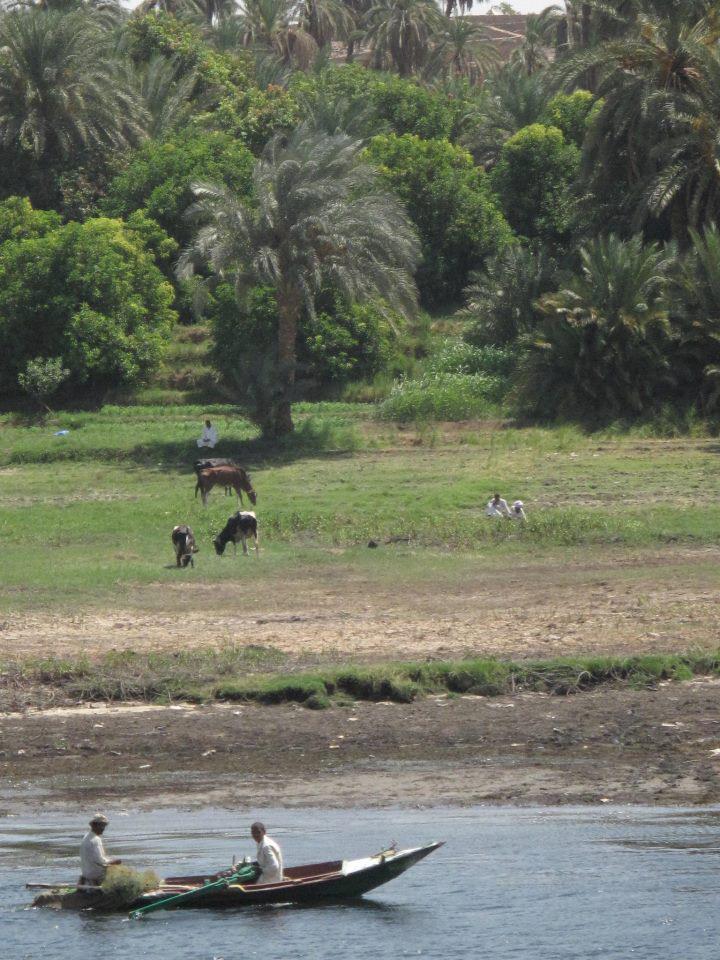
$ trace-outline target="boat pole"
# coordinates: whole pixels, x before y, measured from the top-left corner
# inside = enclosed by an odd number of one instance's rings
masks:
[[[233,883],[239,883],[254,880],[257,872],[255,867],[246,865],[229,876],[205,884],[188,891],[156,901],[134,910],[129,913],[130,919],[138,919],[146,914],[159,909],[171,908],[196,897],[199,897],[210,891],[222,889]]]

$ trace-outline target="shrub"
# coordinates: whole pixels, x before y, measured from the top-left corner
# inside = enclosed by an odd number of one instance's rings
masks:
[[[70,371],[63,366],[61,358],[57,357],[45,359],[39,357],[33,360],[28,361],[25,371],[18,374],[18,386],[48,410],[47,401],[59,388],[69,375]]]
[[[491,415],[505,393],[505,384],[501,379],[479,375],[469,375],[453,373],[426,374],[418,379],[402,379],[393,384],[389,397],[378,406],[378,417],[387,420],[408,421],[428,419],[459,421]]]
[[[423,259],[417,275],[418,285],[425,303],[433,304],[457,300],[472,270],[480,268],[488,255],[503,247],[511,238],[511,232],[498,206],[485,173],[474,166],[470,154],[446,140],[422,140],[417,136],[392,134],[373,137],[367,152],[368,159],[377,165],[384,180],[406,205],[408,212],[418,229],[422,245]]]
[[[426,373],[440,374],[444,373],[467,374],[480,374],[492,377],[506,377],[511,373],[517,358],[515,351],[509,348],[490,345],[479,347],[454,337],[445,341],[434,355],[429,358],[425,364]]]

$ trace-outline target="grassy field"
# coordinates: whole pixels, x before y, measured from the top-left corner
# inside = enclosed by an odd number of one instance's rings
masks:
[[[297,435],[282,445],[268,446],[232,406],[106,407],[97,412],[57,414],[50,423],[29,424],[7,417],[0,422],[0,540],[3,559],[0,602],[0,633],[7,656],[14,659],[58,652],[99,657],[109,650],[252,644],[282,653],[277,669],[304,669],[317,661],[337,663],[405,656],[582,654],[707,650],[718,643],[710,624],[716,622],[720,523],[719,442],[708,437],[659,440],[636,434],[584,434],[575,428],[517,429],[498,423],[395,425],[375,419],[372,406],[339,404],[299,405]],[[251,472],[258,495],[260,558],[215,557],[211,540],[237,505],[215,490],[206,509],[194,497],[195,438],[206,414],[214,419],[222,439],[215,454],[236,456]],[[201,549],[194,570],[177,571],[170,542],[171,527],[180,521],[192,524]],[[529,520],[525,525],[487,520],[483,508],[493,491],[525,501]]]

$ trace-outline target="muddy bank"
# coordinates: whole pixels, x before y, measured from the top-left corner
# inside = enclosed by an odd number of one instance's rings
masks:
[[[703,680],[663,684],[651,691],[608,686],[566,698],[530,693],[507,697],[432,697],[409,704],[359,703],[315,713],[291,704],[279,706],[86,707],[0,716],[0,812],[71,803],[84,807],[212,805],[227,806],[361,806],[502,803],[532,804],[597,803],[695,804],[720,802],[720,681]]]

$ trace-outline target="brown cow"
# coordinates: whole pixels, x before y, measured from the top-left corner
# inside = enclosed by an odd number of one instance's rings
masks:
[[[215,486],[232,487],[243,505],[242,490],[246,492],[253,505],[257,502],[256,494],[252,486],[249,475],[243,468],[231,466],[222,466],[203,469],[198,472],[195,497],[200,490],[203,504],[207,506],[207,497],[210,490]]]

